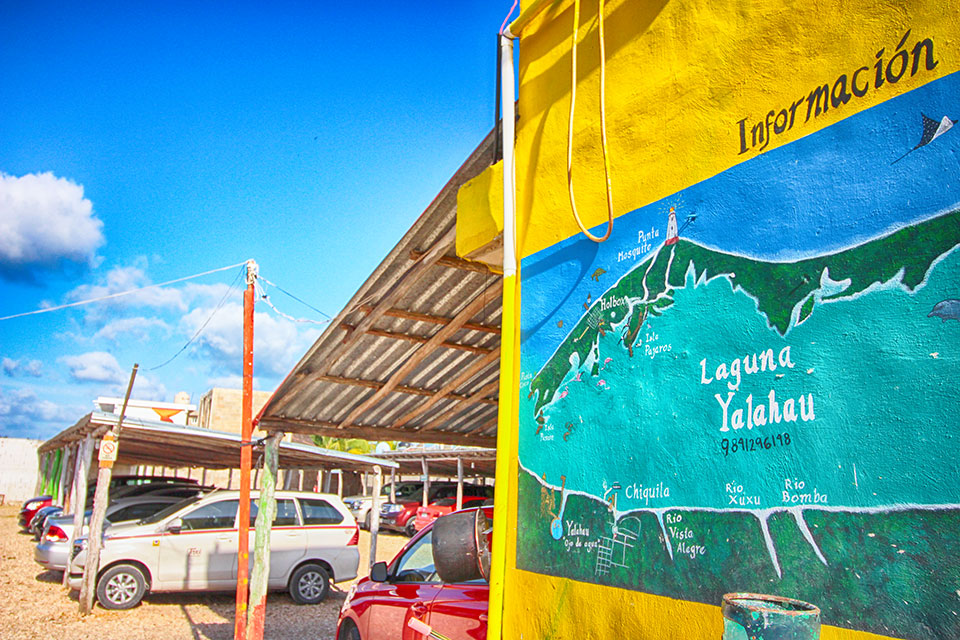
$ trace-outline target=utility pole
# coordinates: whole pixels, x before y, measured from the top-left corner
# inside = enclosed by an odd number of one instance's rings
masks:
[[[108,503],[108,497],[113,465],[118,456],[118,441],[128,402],[137,373],[138,364],[134,364],[116,427],[104,434],[99,451],[99,468],[92,513],[88,531],[87,554],[83,574],[79,599],[80,614],[85,616],[92,610],[96,587],[96,581],[99,571],[103,524]]]
[[[255,261],[247,260],[246,287],[244,294],[243,317],[243,366],[241,427],[242,431],[242,439],[240,463],[240,491],[238,515],[238,554],[235,629],[234,636],[235,640],[244,640],[246,636],[249,578],[249,559],[250,481],[252,453],[252,444],[253,344],[254,307],[255,301],[254,288],[259,269]]]

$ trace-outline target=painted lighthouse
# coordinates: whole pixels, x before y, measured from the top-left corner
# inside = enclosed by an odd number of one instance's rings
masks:
[[[665,245],[672,245],[677,243],[679,239],[678,232],[678,227],[676,218],[675,207],[670,207]]]

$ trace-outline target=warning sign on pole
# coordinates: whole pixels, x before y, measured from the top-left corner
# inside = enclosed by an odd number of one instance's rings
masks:
[[[118,443],[115,436],[111,431],[104,435],[104,436],[100,446],[98,458],[99,462],[114,462],[117,460],[118,450]]]

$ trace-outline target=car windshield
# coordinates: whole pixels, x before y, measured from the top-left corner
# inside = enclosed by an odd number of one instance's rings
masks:
[[[394,494],[397,499],[410,497],[415,493],[422,496],[422,488],[417,485],[400,485],[395,488]],[[389,488],[388,486],[384,494],[389,495]]]
[[[196,496],[176,502],[152,515],[144,518],[138,521],[138,524],[152,524],[160,521],[172,514],[197,501],[200,497]]]

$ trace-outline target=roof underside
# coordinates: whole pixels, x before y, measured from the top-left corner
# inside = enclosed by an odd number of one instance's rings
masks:
[[[425,460],[429,476],[458,476],[458,459],[462,461],[463,477],[495,477],[496,450],[484,448],[456,448],[422,451],[412,450],[390,451],[378,453],[376,457],[398,463],[400,468],[395,473],[405,475],[422,475]]]
[[[132,465],[154,464],[170,467],[202,467],[210,469],[239,468],[242,439],[240,435],[200,428],[125,418],[120,433],[118,445],[118,463]],[[358,471],[369,471],[376,465],[392,469],[397,463],[376,458],[333,451],[296,443],[280,442],[278,464],[279,468],[308,469],[340,469]],[[118,416],[111,414],[92,413],[85,416],[74,425],[41,445],[38,452],[43,453],[76,444],[89,435],[98,437],[117,424]],[[255,447],[253,456],[255,463],[261,451],[260,447]]]
[[[455,250],[456,202],[458,188],[493,162],[495,135],[491,132],[333,321],[272,396],[259,415],[259,427],[268,431],[285,431],[327,436],[495,447],[496,438],[502,292],[502,276],[482,264],[458,259]]]

